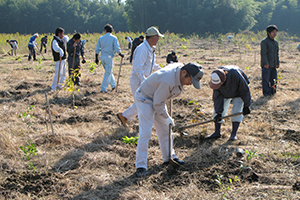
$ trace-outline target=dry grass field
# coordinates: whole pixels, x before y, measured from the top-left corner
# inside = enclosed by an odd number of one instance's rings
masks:
[[[75,110],[72,95],[62,89],[57,93],[49,93],[54,71],[54,64],[50,51],[44,55],[46,60],[28,62],[24,52],[17,58],[3,55],[0,59],[0,124],[2,130],[0,136],[0,199],[167,199],[299,199],[300,193],[300,71],[300,53],[296,48],[298,43],[290,39],[280,39],[280,61],[278,91],[273,97],[263,97],[261,87],[260,52],[260,42],[256,41],[240,48],[237,44],[224,42],[222,46],[215,41],[191,38],[188,43],[170,43],[166,41],[156,53],[157,63],[165,65],[168,51],[175,49],[181,63],[198,62],[204,67],[205,73],[201,82],[202,90],[197,90],[190,86],[185,88],[181,96],[173,101],[173,114],[176,124],[186,125],[211,119],[213,110],[212,91],[209,87],[210,74],[218,66],[233,64],[239,66],[249,76],[252,97],[251,114],[245,118],[239,128],[237,141],[228,142],[232,123],[227,119],[221,130],[223,137],[214,141],[208,141],[203,138],[214,131],[213,122],[186,130],[190,136],[184,137],[175,131],[174,136],[174,147],[178,157],[186,161],[186,166],[178,168],[163,165],[155,130],[153,132],[149,147],[148,176],[139,179],[135,175],[135,157],[136,145],[122,143],[123,136],[138,136],[138,119],[130,121],[130,130],[123,129],[115,114],[124,110],[132,104],[133,100],[129,84],[131,66],[128,59],[123,60],[122,70],[118,92],[100,93],[100,87],[103,77],[104,71],[102,66],[98,66],[93,72],[89,72],[90,65],[94,60],[94,52],[95,40],[87,43],[86,53],[87,63],[82,66],[82,85],[79,92],[75,92]],[[48,92],[48,96],[55,135],[52,134],[45,95]],[[121,58],[116,57],[114,63],[114,73],[117,78]],[[236,156],[236,147],[249,152],[240,157]],[[30,144],[35,144],[37,152],[29,155]],[[124,44],[122,52],[128,57],[129,52]],[[28,160],[20,148],[22,145],[28,153]]]

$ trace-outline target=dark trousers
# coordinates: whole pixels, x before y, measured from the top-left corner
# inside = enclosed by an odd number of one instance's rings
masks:
[[[47,51],[47,47],[46,49],[47,45],[48,44],[45,44],[41,43],[40,53],[41,53],[44,46],[45,51],[44,49],[45,54]]]
[[[263,67],[262,70],[262,83],[263,95],[266,96],[272,95],[276,93],[276,88],[277,76],[277,72],[276,68],[267,68]]]
[[[73,81],[75,85],[78,85],[80,81],[81,74],[80,69],[80,59],[79,57],[75,57],[75,61],[73,66],[73,57],[69,56],[68,59],[69,78],[70,77],[72,77],[72,81]]]
[[[29,47],[28,45],[29,53],[28,60],[31,60],[31,56],[33,56],[33,60],[36,60],[36,53],[34,47]]]

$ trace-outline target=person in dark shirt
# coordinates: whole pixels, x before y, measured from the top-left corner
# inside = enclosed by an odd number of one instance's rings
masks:
[[[47,35],[45,36],[41,39],[41,44],[40,53],[42,52],[43,46],[45,50],[44,51],[46,54],[47,52],[47,42],[48,38],[47,40]]]
[[[167,55],[166,63],[167,61],[168,65],[169,63],[173,63],[178,62],[176,54],[173,50],[171,53]]]
[[[81,55],[83,60],[85,60],[84,53],[84,46],[80,40],[81,36],[79,33],[77,33],[68,41],[67,45],[68,59],[69,73],[69,77],[72,77],[73,81],[75,85],[80,86],[80,79],[81,75],[80,68],[80,55]]]
[[[267,36],[261,43],[261,57],[262,79],[262,83],[263,95],[266,96],[270,96],[275,94],[276,92],[277,72],[277,68],[279,68],[279,50],[278,43],[274,38],[276,37],[278,30],[277,26],[273,25],[269,25],[266,30],[268,35]]]
[[[140,37],[134,39],[132,43],[132,46],[130,58],[130,63],[132,63],[133,55],[133,53],[137,46],[139,46],[144,40],[144,36],[140,35],[142,36],[138,36]]]
[[[232,107],[231,114],[234,114],[242,112],[243,114],[231,117],[232,125],[232,130],[231,135],[229,139],[230,141],[237,140],[236,134],[244,115],[250,114],[250,110],[249,107],[251,103],[251,97],[250,90],[248,84],[250,83],[246,75],[239,67],[232,65],[228,65],[217,69],[212,72],[211,77],[210,86],[213,90],[214,113],[213,114],[215,121],[215,132],[206,138],[210,139],[215,138],[221,138],[221,132],[220,134],[221,123],[225,121],[220,117],[224,117],[226,114],[230,103],[232,102]]]

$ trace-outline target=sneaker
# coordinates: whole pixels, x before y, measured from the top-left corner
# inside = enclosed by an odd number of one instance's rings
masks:
[[[137,168],[137,169],[136,173],[137,177],[141,177],[146,175],[146,169],[144,168]]]
[[[110,90],[113,91],[114,91],[116,87],[115,87]]]
[[[118,118],[121,122],[124,127],[127,128],[127,123],[128,119],[121,114],[123,113],[118,113],[116,114]]]
[[[100,91],[100,93],[107,93],[107,91]]]
[[[236,135],[235,137],[231,137],[230,136],[229,141],[236,141],[237,139]]]

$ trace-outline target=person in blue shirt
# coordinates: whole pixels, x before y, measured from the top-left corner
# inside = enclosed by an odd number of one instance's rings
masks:
[[[38,33],[35,33],[30,39],[28,43],[28,47],[29,51],[28,61],[32,60],[31,59],[31,56],[33,56],[33,60],[37,61],[36,60],[36,51],[35,53],[36,45],[35,40],[38,36]]]
[[[105,70],[104,78],[103,79],[100,92],[103,93],[107,93],[107,89],[109,84],[111,85],[112,91],[114,90],[116,86],[116,82],[114,78],[113,71],[113,58],[116,52],[117,53],[123,58],[124,56],[121,52],[121,51],[118,40],[116,36],[112,35],[113,28],[111,24],[106,24],[104,27],[105,35],[101,36],[98,41],[95,49],[96,59],[95,57],[95,62],[97,65],[99,62],[98,56],[100,51],[101,53],[101,57],[100,55],[101,63],[102,63]]]

